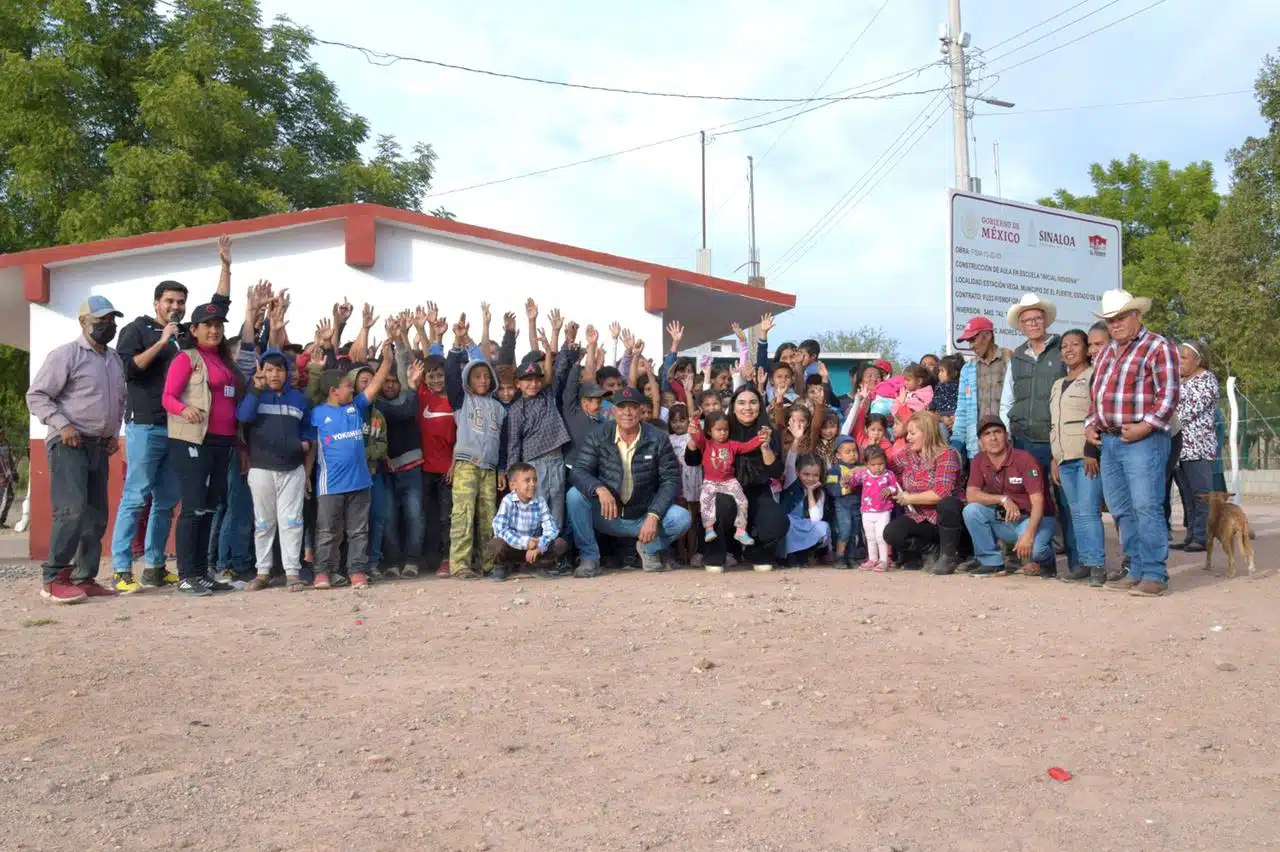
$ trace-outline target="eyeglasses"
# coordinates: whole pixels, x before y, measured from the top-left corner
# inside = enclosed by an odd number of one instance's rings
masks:
[[[1029,316],[1025,315],[1019,318],[1020,324],[1025,325],[1043,324],[1045,320],[1044,315]]]

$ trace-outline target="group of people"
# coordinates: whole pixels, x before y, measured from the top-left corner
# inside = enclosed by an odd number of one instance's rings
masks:
[[[305,347],[287,338],[289,295],[264,282],[248,288],[238,336],[230,336],[231,243],[220,240],[221,276],[211,300],[187,312],[188,289],[172,279],[155,286],[153,312],[116,329],[122,314],[100,295],[80,304],[80,336],[51,350],[28,389],[28,408],[46,425],[53,520],[41,594],[61,604],[173,584],[182,595],[206,596],[240,587],[331,588],[420,575],[503,580],[512,572],[595,578],[605,565],[656,572],[681,564],[716,573],[739,564],[759,570],[815,564],[882,572],[898,568],[1055,576],[1054,531],[1062,528],[1067,556],[1066,578],[1157,596],[1167,588],[1167,479],[1176,476],[1188,507],[1188,549],[1203,548],[1205,508],[1196,496],[1212,486],[1217,388],[1202,344],[1174,346],[1141,324],[1150,302],[1117,290],[1105,295],[1095,328],[1052,334],[1054,305],[1029,294],[1007,316],[1027,341],[1012,352],[998,348],[990,319],[973,318],[957,341],[973,358],[928,356],[896,373],[885,361],[857,367],[850,393],[837,398],[815,340],[769,348],[772,316],[763,316],[754,354],[738,326],[739,356],[729,365],[680,356],[684,328],[672,321],[662,360],[646,358],[645,344],[616,322],[606,332],[577,324],[526,301],[529,350],[517,359],[517,314],[508,312],[494,341],[490,307],[482,303],[477,341],[465,314],[450,324],[431,303],[385,318],[382,345],[374,344],[375,310],[337,303]],[[111,583],[98,584],[110,457],[119,450],[123,426],[126,478],[111,537]],[[1103,498],[1120,527],[1126,565],[1107,573],[1101,518]],[[167,568],[166,547],[177,507],[176,574]]]

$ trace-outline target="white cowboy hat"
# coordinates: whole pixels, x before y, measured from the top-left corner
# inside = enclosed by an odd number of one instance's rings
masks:
[[[1053,303],[1034,294],[1026,293],[1019,302],[1010,308],[1007,313],[1007,320],[1010,327],[1017,328],[1021,314],[1026,310],[1031,309],[1041,310],[1044,314],[1046,328],[1054,323],[1056,316],[1056,307]]]
[[[1108,290],[1102,295],[1100,312],[1095,312],[1094,315],[1101,319],[1109,319],[1130,311],[1136,311],[1140,314],[1146,314],[1152,307],[1151,299],[1144,297],[1135,297],[1124,289]]]

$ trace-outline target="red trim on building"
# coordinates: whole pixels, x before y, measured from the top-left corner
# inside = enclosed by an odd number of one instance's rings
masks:
[[[374,223],[387,222],[582,263],[639,274],[651,279],[656,277],[770,303],[781,308],[793,308],[796,302],[796,296],[707,275],[434,217],[423,213],[396,209],[379,205],[347,204],[201,226],[0,255],[0,268],[32,264],[43,266],[81,261],[97,256],[156,248],[170,245],[214,240],[223,235],[237,236],[336,220],[347,220],[348,263],[360,267],[373,264],[375,244],[363,242],[369,226],[363,222],[351,224],[349,220],[366,220]],[[360,238],[353,247],[351,239],[353,228]]]
[[[22,267],[24,294],[26,301],[41,304],[47,304],[50,298],[50,276],[48,267],[38,263],[28,263]]]
[[[376,255],[376,219],[372,216],[348,216],[345,221],[345,259],[347,265],[358,268],[371,268],[375,265]]]
[[[644,292],[644,309],[651,313],[659,313],[665,310],[669,303],[669,280],[664,276],[656,274],[649,276],[645,283]]]

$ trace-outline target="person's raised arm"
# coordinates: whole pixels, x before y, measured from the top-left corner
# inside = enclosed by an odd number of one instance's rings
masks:
[[[627,379],[629,386],[636,387],[639,375],[639,366],[643,358],[644,340],[635,340],[633,346],[628,347],[630,360],[628,364]]]
[[[768,350],[768,336],[774,325],[773,313],[765,313],[760,320],[760,339],[757,344],[756,361],[757,368],[763,368],[768,376],[770,372],[770,366]]]
[[[481,328],[482,334],[480,346],[483,357],[487,360],[488,354],[487,350],[491,340],[491,335],[490,337],[492,317],[490,306],[487,302],[481,302]]]
[[[369,348],[369,332],[377,320],[372,307],[369,303],[364,303],[361,315],[361,324],[358,333],[349,350],[349,356],[352,363],[362,363],[368,360]]]
[[[498,364],[512,366],[516,365],[516,355],[517,329],[516,316],[513,312],[504,313],[503,326],[503,338],[499,348]]]
[[[655,387],[654,392],[650,395],[651,407],[651,419],[655,421],[661,421],[661,399],[662,395],[659,389]],[[650,385],[656,385],[657,380],[653,373],[651,362],[645,360],[642,367],[644,375],[648,377]]]
[[[388,340],[382,343],[379,366],[368,385],[364,393],[366,400],[371,404],[377,398],[386,379],[391,372],[394,359],[392,342]]]
[[[538,344],[537,320],[539,315],[539,307],[531,297],[526,300],[525,307],[525,313],[528,323],[529,346],[531,350],[537,348]]]
[[[220,273],[215,295],[230,300],[231,273],[231,237],[223,234],[218,241],[220,265]]]
[[[666,391],[671,390],[670,379],[670,373],[679,355],[684,335],[684,328],[681,323],[674,321],[667,325],[667,332],[671,339],[670,347],[662,362],[660,378],[661,382],[661,390]]]
[[[551,328],[551,335],[549,339],[550,349],[553,353],[559,347],[561,332],[564,325],[563,317],[558,309],[554,309],[550,312],[549,317]]]
[[[350,302],[344,297],[343,303],[334,303],[332,311],[333,345],[335,353],[340,346],[342,333],[353,312],[354,309]]]
[[[388,318],[385,324],[386,338],[394,344],[396,377],[402,388],[408,387],[408,371],[411,358],[411,350],[408,342],[407,331],[408,318],[404,316]]]
[[[271,348],[282,349],[290,343],[287,331],[288,320],[286,319],[291,300],[288,294],[288,289],[283,289],[272,302],[268,312],[269,334],[268,344]]]
[[[255,338],[255,329],[258,318],[271,298],[270,283],[261,279],[257,284],[249,287],[246,294],[246,300],[245,313],[241,330],[241,341],[252,344]]]

